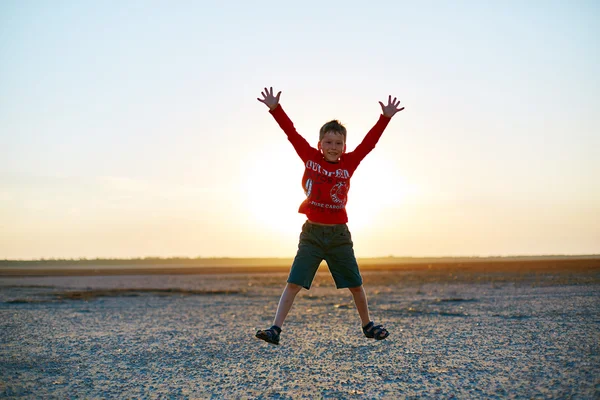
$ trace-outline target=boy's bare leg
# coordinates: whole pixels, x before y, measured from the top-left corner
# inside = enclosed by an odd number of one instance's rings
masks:
[[[367,297],[363,286],[362,285],[358,287],[349,288],[350,292],[351,292],[362,323],[363,327],[368,324],[372,320],[370,318]]]
[[[293,304],[295,298],[302,288],[303,287],[292,283],[287,283],[285,288],[281,296],[278,306],[275,318],[273,324],[278,327],[281,328]]]

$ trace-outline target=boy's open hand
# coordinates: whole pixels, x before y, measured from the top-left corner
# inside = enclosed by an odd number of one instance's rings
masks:
[[[381,105],[383,115],[390,118],[392,117],[398,112],[403,111],[404,107],[399,108],[400,102],[395,96],[392,102],[391,94],[388,98],[388,103],[389,104],[385,105],[381,102],[378,103]]]
[[[262,99],[257,97],[257,100],[263,103],[268,106],[270,110],[272,110],[276,108],[279,103],[279,99],[281,94],[280,90],[275,97],[273,94],[273,88],[268,89],[265,87],[264,91],[260,93],[263,97]]]

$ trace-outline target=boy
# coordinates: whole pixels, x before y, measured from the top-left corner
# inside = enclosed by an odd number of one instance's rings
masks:
[[[262,98],[257,99],[268,106],[269,110],[292,144],[305,165],[305,170],[302,181],[306,197],[298,210],[308,217],[303,226],[297,253],[291,268],[286,287],[281,295],[273,325],[268,329],[258,331],[255,336],[272,344],[279,344],[281,328],[297,294],[302,288],[309,289],[322,259],[326,261],[331,272],[337,288],[348,288],[352,295],[362,323],[363,331],[366,337],[381,340],[386,338],[389,334],[387,330],[371,321],[366,297],[354,252],[350,233],[346,224],[348,220],[345,208],[352,175],[364,157],[373,149],[392,117],[405,107],[398,108],[400,102],[389,96],[387,106],[380,102],[382,113],[378,121],[353,152],[346,153],[346,128],[336,120],[324,124],[320,131],[318,149],[314,149],[296,130],[293,124],[279,104],[280,92],[275,97],[272,87],[261,92]]]

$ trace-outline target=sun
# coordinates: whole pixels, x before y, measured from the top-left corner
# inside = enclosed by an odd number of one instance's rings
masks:
[[[244,202],[249,222],[273,233],[288,236],[297,236],[301,229],[302,224],[307,217],[297,212],[301,203],[305,198],[301,183],[304,168],[301,161],[289,143],[282,144],[265,146],[253,155],[252,160],[246,163],[242,175],[242,188],[244,195]]]
[[[374,219],[394,215],[407,202],[416,196],[417,188],[408,182],[398,173],[398,169],[393,161],[382,157],[366,161],[361,164],[352,178],[351,188],[349,192],[347,209],[349,220],[349,225],[354,229],[359,230],[369,226]]]

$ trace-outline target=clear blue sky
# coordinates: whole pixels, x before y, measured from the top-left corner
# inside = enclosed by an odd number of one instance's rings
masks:
[[[163,1],[4,1],[0,5],[0,258],[180,256],[294,256],[302,217],[295,212],[304,195],[300,183],[303,165],[257,97],[266,84],[283,91],[281,102],[301,133],[316,147],[318,129],[325,121],[338,117],[349,128],[348,147],[353,149],[376,120],[380,110],[377,102],[391,94],[399,97],[406,108],[392,122],[375,150],[354,174],[348,209],[357,256],[422,255],[600,254],[600,24],[600,3],[593,1],[416,2],[382,1],[369,5],[362,1],[247,2]],[[267,204],[259,191],[266,180],[277,187],[279,201]]]

